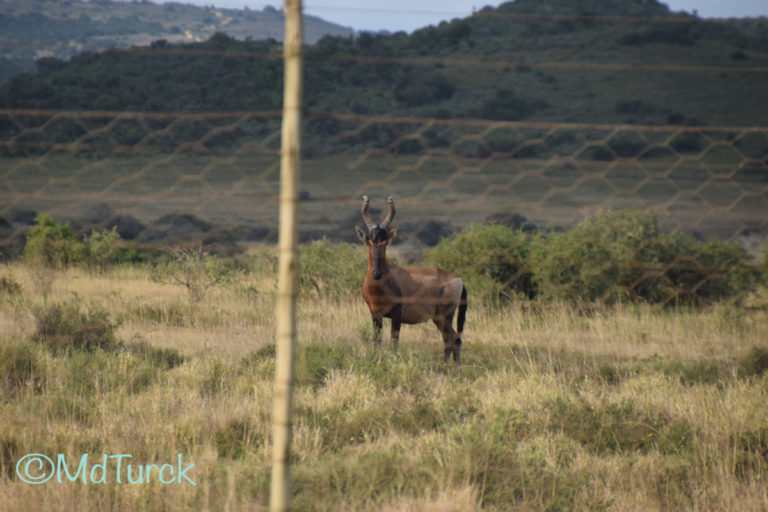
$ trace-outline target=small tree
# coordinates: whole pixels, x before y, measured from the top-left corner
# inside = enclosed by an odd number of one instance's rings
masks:
[[[28,231],[22,258],[28,265],[34,286],[46,302],[51,290],[54,279],[54,269],[64,267],[81,259],[85,251],[85,247],[77,238],[76,234],[68,225],[57,222],[48,214],[40,214],[35,219],[35,225]]]
[[[84,242],[86,250],[88,263],[93,267],[102,269],[110,263],[114,263],[119,260],[119,243],[122,240],[115,226],[111,230],[95,231],[85,238]]]
[[[26,242],[22,257],[27,262],[34,265],[41,265],[46,267],[59,268],[80,261],[85,253],[85,245],[79,241],[76,234],[68,225],[57,222],[48,214],[39,214],[35,219],[35,225],[27,232]]]
[[[222,284],[231,277],[231,271],[215,256],[204,252],[199,249],[178,249],[173,252],[171,260],[154,268],[152,275],[152,279],[157,282],[172,283],[184,286],[188,293],[191,301],[195,303],[200,302],[210,288]]]

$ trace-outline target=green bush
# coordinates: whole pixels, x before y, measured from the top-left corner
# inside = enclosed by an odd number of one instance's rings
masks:
[[[492,302],[508,296],[535,297],[573,302],[609,302],[626,301],[662,304],[700,304],[742,298],[760,282],[761,274],[751,263],[745,250],[737,244],[727,244],[717,239],[701,242],[686,233],[661,233],[657,216],[649,211],[631,210],[617,211],[603,210],[581,222],[565,232],[533,235],[513,230],[502,225],[485,225],[473,224],[439,244],[427,256],[430,263],[454,272],[463,278],[474,296]]]
[[[367,266],[366,256],[355,245],[343,243],[334,246],[325,238],[300,247],[297,262],[297,273],[298,289],[300,294],[316,294],[324,296],[342,296],[357,293],[361,290]]]
[[[262,248],[253,254],[239,260],[244,267],[252,274],[260,276],[273,276],[277,275],[278,269],[278,256],[276,251],[266,248]]]
[[[121,245],[122,240],[115,227],[110,230],[94,231],[81,240],[73,230],[66,224],[59,223],[48,214],[40,214],[35,219],[35,225],[28,232],[22,258],[33,265],[52,268],[59,268],[74,264],[86,264],[95,268],[103,268],[109,265],[139,260],[138,252],[134,249],[125,247]]]
[[[662,286],[672,292],[676,302],[692,303],[713,302],[726,299],[743,298],[744,294],[754,290],[761,280],[761,275],[758,269],[750,263],[751,259],[745,249],[736,243],[728,244],[716,238],[701,243],[691,235],[675,233],[661,236],[656,245],[657,259],[663,266],[664,273],[662,281]]]
[[[79,241],[75,233],[68,225],[57,222],[49,214],[40,214],[35,219],[35,225],[27,232],[26,242],[22,257],[26,261],[35,265],[50,267],[62,267],[82,260],[86,252],[86,246]]]
[[[750,265],[746,251],[736,244],[727,244],[716,239],[700,242],[690,235],[678,233],[660,233],[657,215],[646,211],[632,210],[618,211],[604,210],[592,217],[588,218],[564,233],[550,234],[533,251],[530,266],[535,269],[535,280],[543,297],[572,301],[607,301],[630,300],[635,302],[700,304],[739,297],[756,287],[759,275],[756,269]]]
[[[429,263],[453,272],[460,276],[474,293],[486,300],[495,301],[504,296],[521,296],[532,298],[537,292],[529,262],[529,255],[535,244],[539,243],[539,238],[499,224],[482,225],[474,223],[449,238],[445,238],[435,247],[428,252],[427,257]]]
[[[566,232],[549,234],[533,251],[531,266],[536,269],[535,280],[540,288],[542,295],[548,298],[576,301],[612,300],[627,298],[636,289],[630,286],[642,277],[643,269],[637,262],[643,259],[649,243],[659,237],[658,224],[655,215],[632,210],[614,213],[606,210],[586,219]]]

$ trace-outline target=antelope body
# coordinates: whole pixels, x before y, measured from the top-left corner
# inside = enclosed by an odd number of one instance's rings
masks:
[[[454,274],[436,267],[422,268],[401,268],[386,258],[386,248],[396,234],[397,228],[388,229],[395,214],[394,200],[388,198],[388,215],[379,225],[367,213],[369,201],[364,195],[361,213],[367,228],[367,232],[356,226],[357,235],[368,248],[368,265],[363,286],[363,297],[370,310],[374,327],[374,342],[380,347],[383,318],[391,318],[391,336],[394,347],[397,348],[401,324],[416,324],[432,320],[441,332],[444,343],[444,361],[448,360],[451,354],[455,363],[460,363],[461,339],[467,309],[467,292],[462,280]],[[453,317],[458,309],[457,330],[453,330]]]

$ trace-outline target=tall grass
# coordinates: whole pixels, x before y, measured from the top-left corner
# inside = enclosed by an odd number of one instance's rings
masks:
[[[355,287],[341,280],[309,285],[299,307],[301,323],[297,356],[294,434],[294,503],[296,510],[765,510],[768,506],[768,343],[768,312],[720,304],[704,308],[666,308],[624,304],[586,309],[558,302],[516,301],[487,306],[470,296],[462,366],[442,364],[440,337],[433,325],[404,326],[399,351],[377,350],[365,339],[371,319]],[[153,281],[149,268],[120,267],[97,273],[78,268],[57,269],[45,301],[22,263],[8,268],[22,293],[0,304],[0,510],[264,510],[269,496],[270,420],[274,349],[272,334],[273,278],[268,265],[254,265],[241,279],[210,290],[197,302],[189,301],[184,286]],[[34,486],[20,482],[14,471],[17,459],[33,452],[77,458],[82,454],[130,453],[138,463],[159,464],[175,461],[178,453],[195,466],[189,474],[198,485],[48,483]],[[66,350],[54,350],[37,334],[42,317],[31,313],[70,304],[61,317],[112,326],[112,343],[69,343]]]

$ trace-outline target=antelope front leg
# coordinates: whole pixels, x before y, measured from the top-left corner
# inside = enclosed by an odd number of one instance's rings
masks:
[[[394,351],[395,350],[396,352],[398,348],[399,334],[401,326],[402,314],[402,308],[400,304],[398,304],[392,309],[390,314],[391,322],[391,337]]]
[[[381,346],[382,339],[382,335],[383,323],[381,318],[374,318],[372,319],[373,323],[373,331],[374,329],[373,340],[374,346],[378,348]]]

